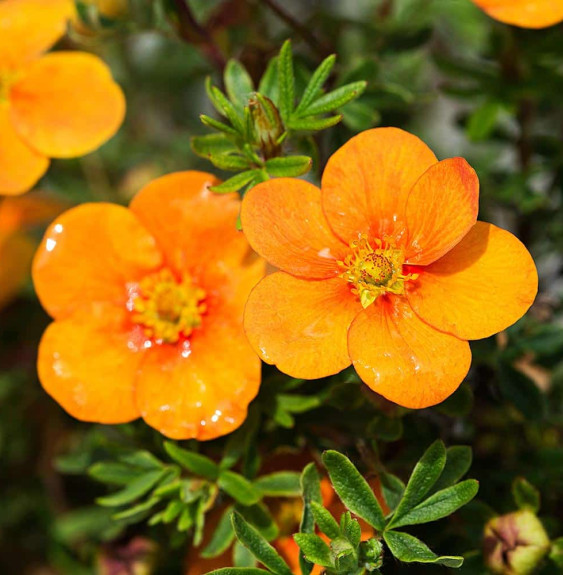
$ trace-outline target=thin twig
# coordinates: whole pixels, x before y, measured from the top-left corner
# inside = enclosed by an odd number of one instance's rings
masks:
[[[178,17],[178,31],[181,37],[188,42],[193,43],[196,38],[200,39],[203,50],[217,68],[222,71],[226,64],[226,60],[222,52],[207,29],[199,24],[193,15],[190,8],[185,0],[174,0]]]
[[[327,56],[331,51],[317,39],[310,31],[307,27],[303,25],[290,14],[288,13],[273,0],[263,0],[263,3],[271,9],[278,17],[299,34],[302,38],[311,48],[313,50],[322,56]]]

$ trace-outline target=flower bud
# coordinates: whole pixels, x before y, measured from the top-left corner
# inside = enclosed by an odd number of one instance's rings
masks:
[[[248,106],[259,146],[265,160],[281,155],[281,138],[284,133],[285,129],[278,110],[274,103],[268,98],[256,92],[249,100]]]
[[[549,549],[550,541],[542,524],[532,511],[521,510],[512,513],[494,518],[486,524],[484,534],[484,554],[486,563],[493,572],[500,575],[527,575],[533,572]]]
[[[155,543],[143,537],[135,537],[126,544],[118,545],[105,546],[98,557],[98,575],[152,575],[154,567],[154,559],[156,547]]]

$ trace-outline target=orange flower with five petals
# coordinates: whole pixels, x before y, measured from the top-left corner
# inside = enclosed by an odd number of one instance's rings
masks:
[[[240,206],[238,195],[215,195],[208,189],[219,182],[211,175],[199,172],[180,172],[154,180],[138,193],[128,208],[108,203],[83,204],[64,213],[51,224],[35,257],[32,272],[36,291],[45,309],[55,320],[47,329],[39,346],[38,371],[43,388],[68,412],[79,420],[107,423],[124,423],[142,416],[147,423],[169,437],[179,439],[196,438],[204,441],[230,432],[244,421],[249,403],[256,395],[260,381],[260,361],[248,344],[242,328],[243,308],[250,290],[263,274],[264,264],[251,250],[243,234],[235,229]]]
[[[314,379],[338,373],[352,363],[362,380],[374,391],[405,407],[421,408],[437,404],[454,392],[467,373],[472,359],[468,340],[485,338],[508,327],[526,312],[537,293],[537,274],[531,255],[515,236],[493,225],[476,221],[478,209],[478,179],[473,169],[461,157],[439,161],[420,139],[396,128],[383,128],[366,131],[351,139],[330,158],[322,179],[322,190],[300,179],[274,179],[252,188],[243,200],[241,216],[244,231],[253,248],[280,271],[266,277],[252,290],[245,312],[245,329],[251,343],[264,361],[297,378]]]
[[[122,91],[114,81],[107,66],[96,56],[80,52],[56,52],[43,55],[65,32],[68,20],[74,15],[74,3],[70,0],[0,0],[0,194],[20,194],[30,189],[47,170],[51,158],[68,158],[80,156],[93,151],[115,134],[124,119],[125,101]]]
[[[543,28],[548,27],[563,21],[563,0],[473,0],[475,4],[481,8],[491,17],[502,22],[524,28]]]

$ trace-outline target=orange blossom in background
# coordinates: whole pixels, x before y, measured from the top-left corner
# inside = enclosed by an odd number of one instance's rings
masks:
[[[50,222],[68,206],[54,197],[41,193],[34,193],[25,196],[0,199],[0,308],[9,303],[18,293],[29,277],[32,259],[38,242],[34,238],[31,232],[37,228]]]
[[[211,175],[200,172],[180,172],[156,179],[139,192],[127,208],[107,203],[83,204],[62,214],[48,229],[33,262],[33,279],[40,301],[55,321],[47,329],[39,346],[38,371],[43,388],[67,411],[80,420],[104,423],[125,423],[139,417],[168,437],[179,439],[195,438],[205,441],[230,432],[244,421],[249,403],[256,395],[260,381],[260,361],[249,346],[242,328],[243,308],[249,292],[263,274],[264,263],[252,252],[243,234],[235,229],[241,201],[236,194],[216,195],[208,189],[219,182]]]
[[[30,189],[49,167],[49,158],[67,158],[81,156],[94,150],[115,134],[124,119],[125,101],[122,91],[113,80],[109,69],[97,56],[81,52],[55,52],[43,55],[65,32],[67,22],[74,14],[74,3],[70,0],[0,0],[0,194],[20,194]]]
[[[491,17],[502,22],[518,26],[524,28],[544,28],[558,23],[563,21],[563,0],[473,0],[474,3],[481,8]]]
[[[365,131],[349,141],[330,158],[322,179],[322,190],[300,179],[276,179],[260,184],[248,192],[242,204],[242,226],[252,247],[281,271],[265,277],[251,293],[245,312],[245,328],[251,344],[264,361],[297,378],[314,379],[338,373],[352,363],[361,378],[372,390],[405,407],[422,408],[441,402],[455,390],[468,372],[472,356],[467,340],[487,337],[510,326],[526,312],[537,293],[537,274],[531,255],[515,236],[493,225],[476,221],[478,209],[478,179],[473,169],[461,157],[438,161],[430,149],[418,138],[394,127]]]

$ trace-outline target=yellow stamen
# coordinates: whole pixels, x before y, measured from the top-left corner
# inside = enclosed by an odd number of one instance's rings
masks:
[[[403,274],[404,252],[388,243],[376,238],[371,244],[365,236],[361,236],[358,240],[352,242],[350,246],[352,251],[344,260],[338,263],[345,270],[340,276],[353,285],[352,292],[359,296],[361,304],[365,308],[372,304],[379,296],[388,293],[399,295],[405,294],[405,282],[417,279],[418,274]]]
[[[167,343],[177,343],[181,337],[188,337],[194,329],[202,324],[202,316],[206,310],[206,305],[204,301],[206,295],[205,291],[194,285],[191,278],[186,273],[179,282],[169,269],[164,269],[147,277],[140,282],[136,293],[130,303],[133,321],[143,326],[146,335],[157,341]]]

